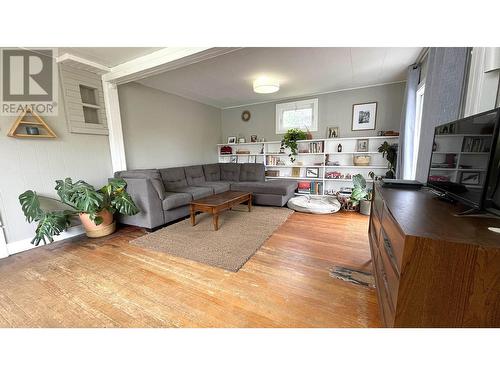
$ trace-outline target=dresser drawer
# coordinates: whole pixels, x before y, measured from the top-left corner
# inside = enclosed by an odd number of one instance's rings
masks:
[[[387,293],[391,303],[392,310],[395,311],[397,306],[397,299],[400,279],[392,263],[384,249],[380,249],[379,257],[379,263],[382,268],[381,273],[382,278],[383,278]]]
[[[380,244],[381,250],[386,252],[390,260],[399,274],[401,271],[402,262],[404,247],[404,237],[401,233],[399,228],[387,208],[384,208],[381,225],[380,238]]]
[[[373,214],[377,216],[380,221],[381,219],[384,206],[384,203],[380,194],[377,190],[378,189],[374,189],[374,194],[373,198],[372,207]]]
[[[389,292],[389,284],[386,276],[384,272],[384,267],[382,263],[381,256],[380,252],[374,256],[373,262],[378,298],[379,305],[383,320],[386,327],[392,327],[394,324],[395,309],[392,305],[392,301],[390,301]]]
[[[372,235],[374,239],[376,244],[379,245],[380,239],[380,231],[381,225],[379,217],[372,212],[370,219],[369,231],[371,235]]]

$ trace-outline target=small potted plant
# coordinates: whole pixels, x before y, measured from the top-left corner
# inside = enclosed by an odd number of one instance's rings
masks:
[[[32,244],[38,245],[42,240],[44,244],[53,242],[53,237],[58,235],[69,227],[72,218],[78,216],[89,237],[101,237],[112,233],[115,229],[115,223],[112,216],[116,212],[125,215],[136,215],[139,211],[129,194],[125,191],[126,183],[123,179],[110,179],[108,184],[97,190],[91,185],[81,180],[73,183],[71,177],[64,180],[57,180],[55,189],[60,199],[56,199],[48,197],[39,197],[35,191],[28,190],[18,197],[24,214],[28,222],[38,222]],[[60,203],[65,208],[53,209],[43,209],[39,198]]]
[[[350,200],[354,208],[359,206],[360,213],[364,215],[370,215],[371,207],[371,203],[372,193],[371,189],[367,188],[365,178],[361,174],[353,175],[354,188],[353,188]]]
[[[303,140],[307,139],[307,133],[301,130],[297,129],[289,129],[285,134],[281,142],[281,147],[287,147],[291,150],[289,156],[292,163],[295,162],[297,154],[298,148],[297,140]]]

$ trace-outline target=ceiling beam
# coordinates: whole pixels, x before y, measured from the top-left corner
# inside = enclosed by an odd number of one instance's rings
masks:
[[[219,56],[232,52],[241,48],[221,48],[187,47],[168,47],[137,58],[111,68],[110,73],[105,73],[102,77],[104,81],[120,84],[138,80],[149,76],[158,74]]]

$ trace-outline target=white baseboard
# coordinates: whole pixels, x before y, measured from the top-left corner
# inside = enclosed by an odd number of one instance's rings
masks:
[[[44,245],[43,243],[37,246],[31,244],[32,237],[27,239],[25,239],[9,243],[7,243],[7,251],[9,255],[11,255],[28,250]],[[60,241],[69,238],[86,233],[81,225],[77,226],[71,227],[67,230],[58,236],[54,238],[54,242]]]

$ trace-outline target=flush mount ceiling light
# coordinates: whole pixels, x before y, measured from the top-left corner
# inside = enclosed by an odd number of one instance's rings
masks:
[[[272,79],[268,77],[260,77],[253,82],[253,88],[254,92],[264,94],[277,92],[280,88],[279,81]]]

